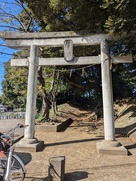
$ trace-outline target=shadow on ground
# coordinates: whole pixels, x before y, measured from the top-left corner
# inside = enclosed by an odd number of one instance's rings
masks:
[[[64,181],[71,181],[80,180],[88,178],[88,172],[80,171],[76,171],[74,172],[66,173],[64,177]],[[48,177],[43,178],[31,177],[26,177],[26,179],[31,179],[31,181],[48,181]]]
[[[60,142],[50,143],[44,144],[43,149],[40,151],[43,151],[46,147],[50,147],[55,146],[68,144],[72,144],[86,142],[95,141],[99,140],[103,140],[103,137],[98,137],[98,138],[84,139],[80,140],[76,140],[68,141]]]
[[[27,165],[32,159],[32,157],[30,153],[28,153],[16,152],[15,154],[23,161],[24,165]]]
[[[64,181],[71,181],[80,180],[88,178],[88,172],[80,171],[74,171],[76,172],[66,173],[65,176]]]
[[[136,123],[133,123],[133,124],[123,127],[119,128],[115,128],[115,132],[116,134],[127,135],[129,136],[136,131],[135,127],[136,129]]]
[[[24,179],[34,181],[48,181],[48,177],[44,178],[31,177],[27,177]]]

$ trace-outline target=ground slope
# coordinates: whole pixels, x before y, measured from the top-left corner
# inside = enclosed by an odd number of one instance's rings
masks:
[[[57,116],[57,120],[59,121],[63,121],[69,118],[71,118],[73,121],[75,127],[81,127],[82,129],[83,130],[91,134],[92,133],[99,132],[99,134],[103,135],[103,109],[101,105],[98,109],[98,105],[86,106],[87,108],[83,109],[82,107],[86,107],[85,106],[79,107],[81,106],[76,106],[69,103],[66,103],[58,106]],[[116,134],[127,135],[135,141],[136,139],[136,97],[131,97],[124,99],[120,100],[116,100],[116,102],[114,102],[114,114],[115,122]]]

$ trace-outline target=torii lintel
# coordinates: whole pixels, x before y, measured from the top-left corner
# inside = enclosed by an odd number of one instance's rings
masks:
[[[49,66],[54,65],[59,66],[64,65],[62,66],[77,65],[84,65],[95,64],[93,65],[97,64],[101,64],[101,55],[97,56],[93,56],[83,57],[74,57],[72,61],[68,62],[63,58],[38,58],[39,60],[39,66]],[[132,55],[130,54],[126,56],[119,56],[115,57],[111,56],[110,61],[111,59],[111,63],[115,64],[120,63],[132,63]],[[26,58],[28,59],[11,59],[11,61],[10,65],[13,66],[17,66],[21,67],[19,66],[27,67],[29,65],[30,59],[31,58]]]
[[[71,31],[66,31],[62,32],[45,32],[27,33],[9,32],[0,32],[0,38],[1,38],[6,41],[7,46],[15,48],[23,47],[27,47],[32,45],[34,44],[41,47],[43,46],[56,47],[60,47],[64,45],[64,41],[66,40],[70,40],[72,39],[74,46],[85,45],[94,45],[99,44],[103,41],[108,40],[116,40],[122,37],[122,38],[130,36],[130,34],[126,33],[122,33],[122,35],[121,36],[117,35],[111,36],[107,34],[92,34],[88,31],[75,31],[77,32]],[[136,32],[132,32],[133,35]]]

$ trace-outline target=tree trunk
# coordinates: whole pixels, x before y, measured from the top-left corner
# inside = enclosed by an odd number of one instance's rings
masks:
[[[52,108],[54,116],[54,120],[57,120],[56,115],[57,117],[56,110],[57,110],[56,103],[56,95],[58,87],[59,73],[59,71],[57,75],[56,70],[54,67],[53,75],[51,76],[53,76],[51,85],[50,94],[49,92],[50,99],[52,103]],[[55,89],[55,81],[57,85],[56,90]]]
[[[45,90],[45,83],[44,79],[42,75],[42,67],[39,67],[38,72],[38,80],[41,85],[42,97],[43,95],[42,100],[42,115],[47,121],[49,118],[49,112],[50,106],[50,102],[48,98],[47,94]]]

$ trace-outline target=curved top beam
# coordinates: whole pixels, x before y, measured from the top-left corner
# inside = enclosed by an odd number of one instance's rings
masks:
[[[70,31],[65,31],[63,32],[46,32],[28,33],[9,32],[0,32],[0,38],[1,38],[6,41],[7,46],[12,47],[27,47],[32,45],[33,44],[37,45],[38,46],[43,46],[56,47],[63,46],[65,40],[72,40],[74,46],[85,45],[92,45],[99,44],[107,39],[114,40],[116,40],[120,38],[128,37],[131,35],[132,35],[136,34],[136,30],[135,32],[127,33],[123,33],[120,35],[112,36],[105,34],[93,34],[93,35],[88,31],[76,31],[78,32]]]
[[[13,32],[2,32],[1,30],[0,35],[0,37],[3,39],[14,39],[18,38],[22,39],[26,38],[24,39],[34,39],[55,38],[70,37],[75,37],[88,36],[92,36],[92,35],[94,36],[94,34],[92,34],[88,31],[75,31],[77,32],[73,31],[53,32],[41,32],[29,33]],[[96,34],[95,36],[99,35],[98,36],[102,35],[106,37],[108,35],[104,34]]]

